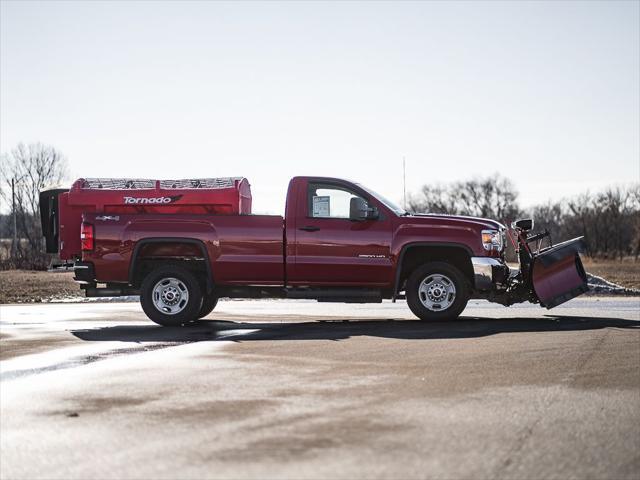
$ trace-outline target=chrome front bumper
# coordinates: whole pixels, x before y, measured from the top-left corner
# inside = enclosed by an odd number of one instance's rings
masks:
[[[504,272],[508,268],[502,260],[489,257],[471,257],[474,274],[474,281],[476,290],[491,290],[494,286],[496,282],[496,272]]]

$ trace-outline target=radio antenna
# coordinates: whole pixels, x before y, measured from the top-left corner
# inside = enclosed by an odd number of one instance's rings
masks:
[[[405,156],[403,156],[403,191],[404,207],[405,211],[407,207],[406,192],[406,163]]]

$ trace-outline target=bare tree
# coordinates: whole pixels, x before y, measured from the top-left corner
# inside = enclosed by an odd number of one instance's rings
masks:
[[[408,202],[408,207],[410,211],[424,213],[458,214],[458,207],[449,193],[449,187],[438,185],[433,186],[429,185],[424,185],[419,194],[410,194]]]
[[[20,143],[10,152],[2,156],[1,182],[0,195],[4,204],[10,208],[18,240],[12,247],[14,254],[10,266],[24,268],[41,268],[46,266],[47,258],[42,252],[42,233],[39,218],[39,191],[47,187],[59,185],[66,177],[67,173],[66,160],[62,154],[53,147],[39,143],[26,144]]]
[[[567,237],[581,235],[585,237],[587,245],[587,253],[591,256],[595,257],[623,259],[626,255],[638,255],[640,248],[640,206],[639,195],[640,185],[636,184],[628,188],[616,187],[610,187],[596,194],[584,193],[567,201],[567,208],[560,229]]]
[[[534,206],[531,210],[531,216],[534,220],[536,230],[542,231],[546,230],[552,233],[554,239],[560,239],[564,232],[567,211],[561,202],[547,202],[549,203]]]
[[[518,194],[512,182],[508,179],[497,174],[492,177],[455,182],[447,185],[424,185],[419,194],[410,196],[409,207],[412,211],[424,213],[442,213],[494,218],[507,224],[522,215],[517,202]]]

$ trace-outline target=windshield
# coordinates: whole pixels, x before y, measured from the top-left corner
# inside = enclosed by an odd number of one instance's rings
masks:
[[[374,191],[366,187],[361,184],[356,184],[361,188],[374,197],[388,208],[392,210],[395,214],[399,215],[403,215],[407,213],[404,209],[388,199]]]

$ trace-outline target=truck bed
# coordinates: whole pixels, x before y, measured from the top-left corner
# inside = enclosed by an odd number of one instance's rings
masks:
[[[183,239],[201,242],[210,261],[214,282],[219,285],[249,284],[264,285],[284,285],[284,240],[283,217],[266,215],[209,215],[163,214],[108,215],[91,213],[82,216],[84,221],[94,225],[96,244],[94,251],[84,253],[83,259],[94,263],[97,281],[119,281],[124,282],[128,281],[130,263],[133,255],[140,253],[139,242],[147,244],[164,239]],[[152,253],[164,256],[163,251]]]

